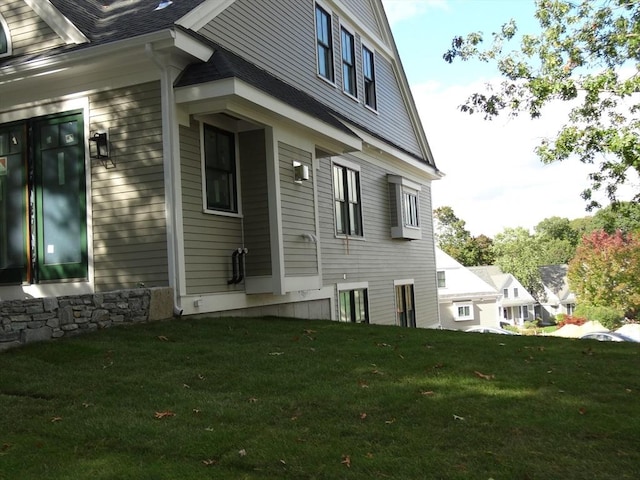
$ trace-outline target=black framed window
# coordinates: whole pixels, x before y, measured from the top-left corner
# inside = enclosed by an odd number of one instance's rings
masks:
[[[341,32],[342,62],[343,84],[343,90],[351,96],[357,97],[356,78],[355,53],[355,47],[354,36],[342,27]]]
[[[237,182],[235,148],[235,136],[232,132],[228,132],[206,124],[203,128],[204,132],[204,159],[205,181],[205,209],[234,213],[238,213],[237,194]]]
[[[340,321],[344,322],[363,323],[369,323],[368,308],[368,294],[367,289],[355,289],[340,291],[339,296]]]
[[[362,50],[363,60],[364,95],[365,105],[377,111],[375,67],[374,53],[364,46]]]
[[[414,284],[404,284],[395,286],[396,302],[396,321],[399,326],[412,328],[416,328],[416,319],[414,295]]]
[[[337,234],[356,236],[362,236],[363,232],[362,225],[362,218],[360,196],[360,183],[359,172],[355,170],[339,164],[333,164],[333,180],[335,209],[336,231]]]
[[[317,58],[318,70],[318,74],[324,78],[332,82],[334,81],[333,56],[332,27],[332,18],[330,14],[317,4],[315,13],[316,21]]]

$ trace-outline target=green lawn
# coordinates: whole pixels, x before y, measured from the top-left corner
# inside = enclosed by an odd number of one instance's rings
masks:
[[[506,336],[270,318],[181,320],[110,329],[78,337],[6,351],[0,357],[0,480],[113,479],[498,479],[637,479],[640,473],[640,345],[524,336]]]

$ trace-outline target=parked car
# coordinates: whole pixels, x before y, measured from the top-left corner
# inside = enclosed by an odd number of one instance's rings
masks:
[[[517,333],[502,328],[489,326],[483,326],[479,325],[477,326],[473,326],[466,329],[465,332],[485,333],[489,333],[507,335],[517,335]]]
[[[580,339],[591,339],[601,341],[608,341],[621,342],[625,341],[632,342],[637,342],[636,340],[630,337],[614,332],[591,332],[581,336]]]

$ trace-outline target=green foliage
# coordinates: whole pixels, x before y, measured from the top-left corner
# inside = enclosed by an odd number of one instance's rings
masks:
[[[578,2],[567,0],[536,0],[536,17],[542,30],[539,35],[521,35],[519,48],[506,52],[505,44],[517,38],[517,25],[512,21],[506,23],[499,32],[493,34],[490,45],[483,49],[485,36],[481,31],[454,37],[450,50],[443,55],[446,62],[475,59],[495,64],[505,79],[499,86],[488,86],[487,93],[474,93],[461,108],[462,112],[483,114],[489,120],[505,110],[514,116],[524,112],[532,118],[540,117],[544,106],[555,101],[570,102],[571,110],[567,122],[554,139],[544,139],[536,150],[543,163],[565,160],[573,155],[586,164],[598,164],[590,176],[591,185],[581,193],[589,209],[600,206],[593,198],[593,192],[603,190],[612,202],[616,203],[618,186],[624,183],[631,172],[640,172],[640,104],[638,97],[640,85],[640,3],[636,0],[582,0]],[[634,200],[640,200],[640,190]]]
[[[591,225],[592,230],[603,230],[608,233],[612,234],[619,230],[626,233],[640,232],[640,204],[633,202],[620,202],[620,203],[608,206],[600,210],[594,215]]]
[[[433,214],[436,233],[436,241],[439,248],[464,266],[483,265],[489,265],[493,263],[494,259],[492,248],[492,240],[483,234],[477,237],[472,237],[469,231],[465,228],[466,222],[456,216],[452,208],[448,206],[443,206],[434,210]]]
[[[515,228],[507,228],[501,233],[494,238],[493,249],[497,264],[503,272],[513,274],[532,295],[536,296],[541,294],[543,290],[539,267],[541,266],[539,254],[540,253],[538,240],[525,229],[521,227]]]
[[[584,317],[591,321],[598,321],[606,328],[610,330],[614,330],[620,327],[624,316],[623,312],[614,308],[602,306],[596,306],[585,304],[579,304],[576,308],[575,315],[577,316]]]
[[[611,235],[601,230],[584,237],[577,249],[576,254],[569,264],[568,273],[568,279],[570,287],[576,294],[579,305],[611,308],[623,313],[630,318],[634,318],[640,309],[640,234],[624,234],[619,231]]]

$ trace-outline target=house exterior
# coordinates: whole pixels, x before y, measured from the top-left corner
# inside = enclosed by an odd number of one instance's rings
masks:
[[[440,327],[446,329],[464,330],[476,325],[499,327],[501,318],[498,306],[501,295],[494,286],[485,281],[443,251],[436,247],[436,258],[438,293],[440,313]]]
[[[4,0],[0,5],[0,301],[105,293],[139,288],[171,287],[176,314],[278,315],[424,327],[435,323],[438,313],[430,183],[441,177],[427,143],[380,0],[177,0]]]
[[[535,319],[534,315],[535,299],[512,274],[506,274],[497,266],[484,266],[468,267],[470,271],[486,282],[493,286],[500,295],[498,299],[498,311],[501,324],[505,324],[517,326],[523,326],[525,321],[532,321]]]
[[[543,293],[536,308],[536,316],[542,319],[543,322],[549,322],[555,320],[556,315],[561,314],[572,315],[575,309],[576,303],[576,298],[575,293],[571,291],[568,284],[567,275],[568,265],[547,265],[540,268],[541,279],[543,286]]]

